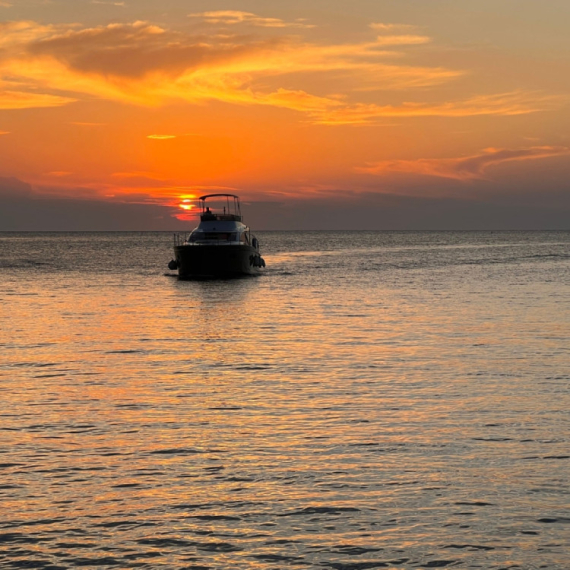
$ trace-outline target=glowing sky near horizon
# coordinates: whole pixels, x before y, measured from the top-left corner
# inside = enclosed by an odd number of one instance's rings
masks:
[[[570,35],[570,4],[565,0],[505,0],[465,2],[454,0],[375,0],[288,2],[250,0],[217,2],[174,0],[1,0],[0,11],[0,178],[27,184],[35,197],[169,206],[170,215],[182,218],[189,215],[188,200],[205,192],[235,191],[250,201],[340,201],[378,194],[434,198],[467,194],[473,201],[526,199],[516,194],[523,185],[545,183],[544,201],[567,191],[570,171]]]

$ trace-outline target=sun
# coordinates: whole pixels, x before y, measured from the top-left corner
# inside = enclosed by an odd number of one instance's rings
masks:
[[[178,205],[179,208],[183,210],[188,211],[195,209],[196,205],[192,203],[194,201],[195,197],[193,196],[191,197],[181,197],[180,203]]]

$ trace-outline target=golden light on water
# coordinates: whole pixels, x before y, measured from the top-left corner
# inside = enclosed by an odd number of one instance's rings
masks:
[[[271,570],[294,553],[296,566],[310,568],[361,568],[504,567],[563,568],[569,548],[563,498],[568,486],[568,357],[567,265],[570,237],[564,232],[345,232],[267,232],[259,235],[270,272],[260,278],[230,281],[180,281],[160,272],[171,253],[169,237],[161,232],[105,232],[100,235],[55,233],[8,237],[0,290],[11,311],[0,315],[3,342],[2,478],[0,497],[10,514],[2,532],[3,559],[46,567],[106,566],[111,556],[120,568],[156,567],[157,558],[174,570],[188,568],[189,559],[199,567]],[[172,205],[193,206],[193,198],[182,190],[172,194]]]

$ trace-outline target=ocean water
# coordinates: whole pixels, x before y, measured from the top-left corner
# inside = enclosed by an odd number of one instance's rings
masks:
[[[258,232],[268,268],[262,277],[206,282],[180,281],[166,269],[172,254],[172,235],[165,233],[0,233],[0,568],[272,569],[295,568],[344,570],[450,568],[516,569],[570,569],[570,232]]]

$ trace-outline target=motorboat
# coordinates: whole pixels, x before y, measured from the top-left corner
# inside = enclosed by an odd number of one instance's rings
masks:
[[[174,258],[168,265],[170,270],[178,270],[179,278],[190,279],[225,278],[259,274],[266,263],[260,255],[259,240],[243,222],[239,196],[231,194],[210,194],[199,198],[200,223],[191,233],[174,233]]]

